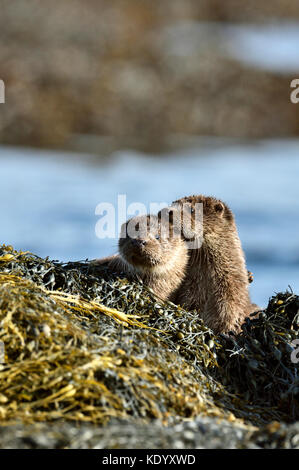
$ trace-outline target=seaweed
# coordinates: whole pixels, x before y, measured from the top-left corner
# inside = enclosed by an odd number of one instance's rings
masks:
[[[166,425],[177,419],[191,419],[199,415],[223,418],[229,421],[248,425],[261,426],[274,420],[290,422],[298,420],[298,389],[297,364],[291,360],[292,341],[298,337],[298,320],[299,298],[291,292],[281,293],[272,297],[266,310],[257,317],[248,319],[239,335],[216,335],[204,325],[196,311],[188,311],[170,302],[164,302],[140,282],[133,282],[87,260],[68,263],[62,263],[41,258],[31,253],[14,250],[10,245],[0,247],[0,341],[4,343],[5,361],[0,367],[0,421],[2,425],[19,422],[30,423],[59,420],[105,424],[112,419],[142,419],[145,423],[157,418]]]

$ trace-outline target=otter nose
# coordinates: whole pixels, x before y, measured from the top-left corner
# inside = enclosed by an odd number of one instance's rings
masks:
[[[133,238],[132,241],[133,246],[137,247],[141,247],[146,245],[146,241],[142,239]]]

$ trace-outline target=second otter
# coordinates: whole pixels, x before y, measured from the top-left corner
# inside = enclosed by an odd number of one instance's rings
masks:
[[[201,237],[201,245],[189,250],[189,262],[185,278],[177,292],[175,301],[188,309],[198,309],[205,323],[217,333],[240,332],[242,323],[249,314],[259,309],[255,304],[251,304],[248,289],[248,274],[245,264],[245,258],[235,223],[233,214],[226,204],[216,198],[201,195],[185,197],[174,202],[166,211],[173,217],[179,213],[179,223],[183,238],[188,242],[192,237],[195,241]],[[203,222],[200,227],[200,232],[192,230],[199,203],[202,204],[203,214]],[[191,216],[190,233],[186,233],[182,215],[182,208],[188,210]]]

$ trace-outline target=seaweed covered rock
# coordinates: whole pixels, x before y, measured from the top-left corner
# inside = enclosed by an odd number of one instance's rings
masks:
[[[295,421],[299,416],[299,379],[298,375],[299,355],[299,297],[291,292],[277,294],[270,299],[268,306],[257,318],[248,319],[244,325],[242,333],[236,338],[232,338],[230,352],[227,347],[219,362],[225,369],[228,380],[233,376],[234,380],[228,387],[241,394],[257,406],[272,407],[272,413],[276,407],[278,412],[277,418],[282,412],[286,421]]]
[[[2,425],[11,425],[17,421],[29,424],[58,420],[107,425],[111,418],[130,421],[139,420],[146,424],[157,418],[163,425],[171,425],[177,420],[194,419],[198,416],[220,418],[231,425],[242,426],[252,430],[252,426],[262,427],[274,421],[294,422],[299,417],[297,368],[292,343],[298,336],[298,319],[299,297],[291,293],[279,294],[271,299],[267,309],[256,318],[249,319],[239,336],[217,336],[201,322],[196,311],[190,312],[170,302],[163,302],[141,283],[132,283],[88,262],[61,263],[40,258],[30,253],[17,252],[11,246],[1,246],[0,251],[0,340],[4,346],[5,357],[0,372],[0,419]]]
[[[196,314],[188,313],[171,304],[160,305],[154,296],[141,285],[128,283],[125,279],[104,279],[83,272],[90,269],[88,263],[73,263],[66,266],[41,259],[29,253],[14,252],[11,247],[3,247],[0,256],[0,339],[5,345],[5,359],[0,376],[1,400],[0,415],[3,423],[18,419],[31,422],[62,418],[79,421],[90,421],[94,423],[104,423],[112,417],[159,418],[166,422],[174,416],[188,417],[204,411],[222,417],[227,413],[214,402],[210,392],[215,386],[205,367],[194,366],[187,355],[177,351],[186,347],[182,338],[195,335],[195,330],[183,332],[183,320],[188,322],[188,327],[196,322]],[[196,334],[202,337],[202,344],[194,347],[200,365],[202,355],[206,364],[216,365],[214,354],[205,344],[212,334],[199,321]]]

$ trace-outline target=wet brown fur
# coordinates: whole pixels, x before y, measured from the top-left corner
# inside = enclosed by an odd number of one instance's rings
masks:
[[[198,249],[189,249],[189,261],[186,275],[175,296],[175,301],[188,309],[199,309],[200,315],[206,324],[217,333],[225,333],[232,331],[236,333],[240,332],[242,323],[251,312],[258,310],[258,306],[251,303],[248,290],[248,274],[245,263],[245,257],[238,234],[233,214],[226,204],[216,198],[200,195],[181,198],[175,202],[169,209],[179,207],[185,204],[194,210],[196,203],[203,203],[203,243]],[[193,212],[191,219],[195,217]],[[189,239],[183,235],[186,241]]]

